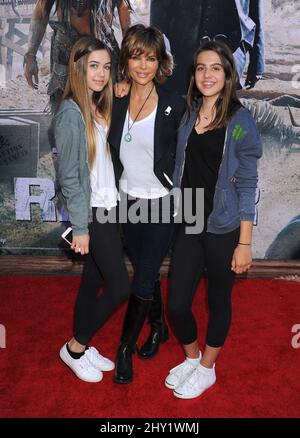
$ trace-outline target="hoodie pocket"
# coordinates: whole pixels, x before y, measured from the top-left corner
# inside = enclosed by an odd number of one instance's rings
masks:
[[[220,228],[225,227],[230,223],[232,219],[230,213],[229,215],[228,206],[228,194],[226,189],[221,189],[216,187],[215,191],[214,200],[214,205],[213,210],[211,216],[211,220],[213,221],[214,225]]]

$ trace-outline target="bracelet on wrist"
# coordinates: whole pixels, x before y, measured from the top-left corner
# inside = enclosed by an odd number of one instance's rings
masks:
[[[29,52],[27,52],[26,54],[25,52],[24,59],[26,62],[28,58],[32,58],[32,59],[36,60],[36,54]]]
[[[251,244],[244,243],[238,242],[238,245],[251,246]]]

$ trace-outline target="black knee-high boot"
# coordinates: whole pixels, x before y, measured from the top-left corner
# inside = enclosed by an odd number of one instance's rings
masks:
[[[131,382],[133,378],[132,361],[132,355],[135,350],[136,343],[152,302],[152,299],[143,299],[135,295],[131,294],[128,305],[123,326],[123,330],[121,338],[121,342],[118,349],[116,363],[114,381],[117,383],[127,383]]]
[[[160,343],[164,343],[168,340],[169,336],[168,328],[165,320],[163,304],[161,291],[160,284],[160,280],[155,281],[155,287],[152,301],[148,316],[148,321],[151,327],[151,331],[149,336],[146,342],[141,348],[137,350],[138,354],[141,358],[146,359],[153,357],[157,352],[159,348]]]

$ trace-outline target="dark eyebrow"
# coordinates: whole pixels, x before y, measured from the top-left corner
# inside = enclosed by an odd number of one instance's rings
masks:
[[[90,59],[89,64],[91,63],[102,64],[100,62],[91,60]],[[108,62],[103,65],[110,65],[111,63],[111,61]]]
[[[210,65],[214,66],[218,66],[222,67],[224,66],[220,63],[214,63]],[[196,66],[201,66],[199,65],[204,66],[207,64],[201,63],[197,63]]]

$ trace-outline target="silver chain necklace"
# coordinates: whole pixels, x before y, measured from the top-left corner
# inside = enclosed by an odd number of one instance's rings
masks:
[[[125,135],[124,134],[124,139],[126,142],[130,142],[132,140],[132,136],[130,132],[133,126],[141,112],[150,96],[154,88],[154,83],[143,104],[138,112],[131,125],[130,127],[130,101],[129,104],[128,110],[127,127],[127,131]]]

